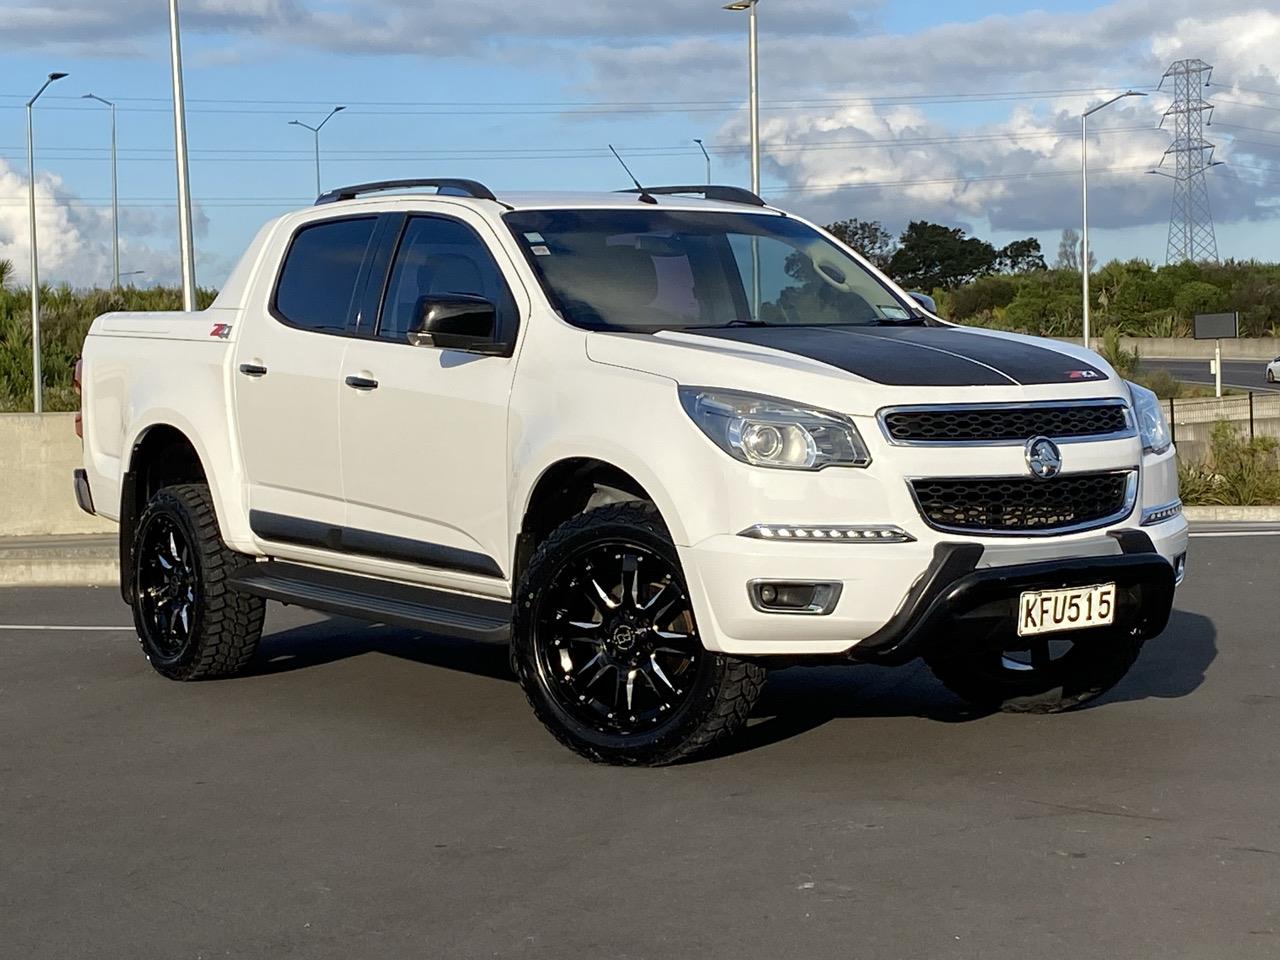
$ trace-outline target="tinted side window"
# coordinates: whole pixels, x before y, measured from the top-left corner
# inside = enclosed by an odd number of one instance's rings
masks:
[[[483,241],[466,224],[443,218],[418,216],[408,221],[393,265],[377,337],[404,342],[411,327],[419,300],[436,295],[466,294],[484,297],[496,305],[498,316],[498,339],[509,343],[518,322],[515,302],[497,264]]]
[[[289,324],[312,330],[343,331],[346,327],[362,264],[376,224],[376,217],[321,222],[304,228],[295,235],[282,267],[275,294],[275,311]]]

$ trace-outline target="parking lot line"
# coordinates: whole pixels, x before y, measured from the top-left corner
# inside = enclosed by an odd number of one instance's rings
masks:
[[[83,626],[75,625],[49,625],[27,624],[0,624],[0,631],[57,631],[80,632],[87,631],[110,632],[134,632],[135,628],[131,626],[114,626],[92,625]]]
[[[1246,530],[1244,531],[1212,531],[1192,532],[1188,535],[1192,538],[1214,538],[1237,537],[1253,537],[1276,536],[1280,535],[1280,530]]]

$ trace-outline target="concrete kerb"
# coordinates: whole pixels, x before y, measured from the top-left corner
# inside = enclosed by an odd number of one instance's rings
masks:
[[[110,535],[91,535],[87,536],[0,537],[0,586],[98,586],[119,584],[118,537]]]

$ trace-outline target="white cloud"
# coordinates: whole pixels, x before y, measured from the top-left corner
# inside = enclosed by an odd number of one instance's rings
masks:
[[[185,29],[207,32],[243,32],[260,37],[273,36],[280,41],[356,53],[414,52],[461,55],[537,40],[554,43],[569,40],[593,40],[612,47],[627,46],[637,38],[741,33],[742,18],[732,18],[715,3],[692,3],[687,0],[648,0],[644,3],[577,0],[521,4],[515,15],[510,0],[375,0],[346,0],[312,5],[299,0],[188,0],[181,9]],[[149,0],[112,0],[109,9],[94,0],[53,0],[38,5],[24,0],[0,1],[0,36],[20,39],[28,48],[109,37],[133,37],[167,28],[164,6]],[[806,36],[850,34],[880,6],[880,0],[787,0],[786,15],[773,23],[773,35]]]
[[[104,205],[83,203],[56,175],[36,171],[36,219],[41,283],[67,283],[73,286],[108,286],[112,269],[112,241],[110,209]],[[140,283],[175,283],[178,275],[176,248],[176,214],[172,209],[144,210],[125,207],[121,211],[121,267],[123,271],[144,270]],[[15,283],[26,283],[30,269],[27,177],[0,160],[0,229],[0,258],[13,262]],[[200,231],[208,226],[202,210],[193,210],[193,222]]]
[[[1280,48],[1280,15],[1273,0],[1164,0],[1113,0],[1089,11],[1034,11],[931,26],[910,34],[889,34],[876,25],[881,0],[773,0],[760,6],[767,182],[783,184],[774,197],[818,219],[856,214],[899,226],[909,219],[988,221],[997,231],[1053,232],[1078,220],[1079,110],[1106,90],[1155,85],[1171,59],[1197,56],[1215,65],[1214,86],[1205,92],[1219,104],[1209,134],[1227,165],[1210,173],[1213,210],[1219,223],[1275,216],[1280,202],[1280,85],[1274,51]],[[412,53],[493,60],[519,58],[523,67],[559,79],[583,99],[734,101],[742,95],[745,23],[710,1],[646,0],[644,4],[579,0],[521,4],[514,14],[509,0],[185,0],[184,25],[220,45],[206,57],[271,56],[273,48],[335,50],[347,54]],[[1168,219],[1170,183],[1142,172],[1158,162],[1171,137],[1155,126],[1169,98],[1155,93],[1147,100],[1120,103],[1095,119],[1091,144],[1091,221],[1100,228],[1162,223]],[[150,38],[166,29],[162,5],[141,0],[59,0],[39,5],[26,0],[0,0],[0,38],[26,47]],[[1076,91],[1050,101],[991,101],[954,107],[866,103],[867,98],[959,92]],[[722,146],[746,141],[744,118],[736,113],[715,137]],[[101,246],[101,222],[84,212],[79,230]],[[821,98],[802,109],[771,110],[768,100]],[[835,183],[855,185],[837,194],[825,188]]]
[[[903,66],[902,45],[890,52],[888,37],[871,37],[818,47],[787,76],[800,84],[820,74],[836,80],[855,71],[869,78],[864,85],[828,85],[823,94],[833,105],[764,114],[765,179],[784,182],[777,199],[820,220],[853,215],[900,228],[909,218],[967,222],[984,217],[998,231],[1051,232],[1079,221],[1080,110],[1109,86],[1154,86],[1171,59],[1195,55],[1219,66],[1207,95],[1219,103],[1207,133],[1228,165],[1210,172],[1212,207],[1219,223],[1272,217],[1280,200],[1280,81],[1265,65],[1280,39],[1280,15],[1256,4],[1226,4],[1253,9],[1219,19],[1183,17],[1165,34],[1166,16],[1189,5],[1176,0],[1161,10],[1123,0],[1084,16],[1037,13],[932,28],[911,38],[910,72],[903,72],[895,93],[1063,88],[1099,84],[1097,93],[1083,92],[1039,106],[1013,104],[1002,121],[964,124],[946,120],[973,107],[840,105],[841,94],[853,99],[886,90],[875,79]],[[1148,99],[1124,101],[1093,119],[1090,138],[1091,222],[1100,228],[1167,222],[1171,188],[1169,180],[1146,175],[1170,145],[1172,124],[1157,128],[1170,97],[1154,93]],[[697,70],[708,58],[677,46],[633,51],[614,64],[609,86],[637,72]],[[738,115],[721,128],[719,142],[742,143],[746,138],[745,120]],[[776,50],[770,64],[775,70],[787,57]],[[842,64],[831,55],[836,46],[845,49]],[[1092,60],[1090,67],[1062,67]]]

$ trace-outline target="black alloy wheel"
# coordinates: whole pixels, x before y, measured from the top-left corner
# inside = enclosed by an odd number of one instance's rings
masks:
[[[201,598],[192,549],[185,532],[172,516],[156,514],[147,518],[145,525],[139,531],[136,552],[137,563],[136,600],[140,620],[145,632],[145,638],[162,660],[176,659],[187,648],[196,630]]]
[[[597,730],[627,736],[653,727],[674,713],[690,697],[702,652],[681,574],[663,558],[635,543],[613,541],[594,544],[569,557],[560,567],[542,598],[534,623],[537,666],[549,690],[563,710]]]
[[[265,600],[235,591],[228,583],[233,571],[250,560],[228,548],[221,537],[208,486],[194,483],[164,487],[153,495],[135,527],[132,553],[134,578],[133,613],[139,641],[153,669],[169,679],[184,681],[234,675],[246,669],[257,650],[264,620]]]
[[[518,583],[511,656],[523,689],[536,715],[556,739],[589,760],[613,764],[659,766],[694,756],[741,729],[763,689],[766,671],[762,665],[706,649],[700,636],[679,556],[655,506],[636,501],[599,506],[564,522],[539,545]]]

